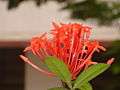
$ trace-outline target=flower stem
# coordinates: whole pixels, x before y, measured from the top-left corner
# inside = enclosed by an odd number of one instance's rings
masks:
[[[69,86],[70,90],[76,90],[72,87],[71,83],[68,83],[68,88]]]

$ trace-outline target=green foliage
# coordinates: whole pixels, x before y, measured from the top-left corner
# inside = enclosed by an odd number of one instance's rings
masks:
[[[81,73],[80,74],[75,81],[72,81],[70,72],[69,72],[68,68],[64,63],[63,61],[51,56],[50,56],[45,59],[45,63],[50,70],[51,71],[56,75],[64,82],[65,82],[65,84],[69,87],[65,87],[66,89],[71,90],[92,90],[92,86],[88,82],[103,72],[111,65],[101,63],[99,64],[93,65],[89,67],[89,68],[85,70]],[[51,90],[66,90],[63,88],[50,88],[52,89],[48,89]]]
[[[93,90],[92,87],[92,85],[91,84],[87,82],[88,83],[84,83],[81,87],[78,88],[81,90]]]
[[[5,0],[7,1],[8,1],[8,9],[12,9],[17,7],[23,2],[28,2],[29,0]],[[31,0],[31,1],[35,2],[36,5],[39,6],[48,2],[49,1],[53,1],[51,0]],[[67,1],[69,0],[54,0],[60,3],[63,2]],[[4,0],[3,0],[3,1],[4,1]]]
[[[63,11],[65,8],[65,10],[69,10],[71,13],[71,18],[78,19],[86,20],[89,19],[96,19],[99,23],[101,25],[113,24],[111,23],[115,21],[118,19],[120,19],[120,2],[118,1],[114,2],[116,1],[112,2],[111,1],[107,2],[109,1],[93,0],[83,0],[75,2],[77,1],[75,0],[53,0],[60,3],[64,2],[65,3],[64,5],[66,6],[61,7]],[[22,2],[26,2],[30,0],[5,0],[8,1],[8,9],[10,9],[18,7]],[[33,2],[35,2],[37,6],[41,6],[39,5],[44,4],[48,2],[49,1],[54,1],[52,0],[33,0]]]
[[[120,2],[114,3],[116,2],[112,3],[103,1],[95,0],[85,0],[78,2],[69,4],[65,7],[63,8],[71,11],[71,17],[77,19],[81,19],[83,20],[92,19],[90,18],[98,20],[99,24],[109,24],[113,22],[111,21],[117,20],[115,19],[120,18]],[[112,5],[109,5],[110,4]]]
[[[49,90],[67,90],[65,88],[57,87],[48,89]]]
[[[51,71],[59,77],[62,81],[66,82],[69,87],[71,87],[71,74],[68,69],[68,68],[64,63],[64,62],[54,57],[50,56],[45,59],[45,63],[50,70]]]
[[[100,63],[100,64],[93,65],[91,66],[87,69],[82,72],[75,81],[74,87],[72,88],[79,88],[80,87],[85,83],[91,80],[103,72],[107,69],[108,69],[110,65],[106,64],[104,64]]]

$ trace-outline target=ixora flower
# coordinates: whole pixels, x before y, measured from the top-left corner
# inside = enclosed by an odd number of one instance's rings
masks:
[[[92,64],[93,66],[99,64],[99,63],[92,61],[92,57],[94,52],[106,51],[106,49],[102,46],[100,45],[98,41],[94,40],[91,41],[89,38],[90,37],[91,29],[90,27],[81,24],[75,23],[71,24],[62,24],[64,23],[59,24],[53,23],[53,27],[55,27],[49,32],[51,33],[44,33],[44,34],[33,37],[30,44],[31,45],[24,49],[25,52],[31,51],[34,55],[38,56],[40,60],[44,63],[47,57],[54,57],[58,59],[58,61],[62,62],[64,63],[71,75],[71,80],[69,81],[73,81],[80,77],[78,76],[83,73],[83,77],[85,72],[87,73],[87,69],[89,73],[90,71],[89,69],[91,68]],[[44,73],[50,76],[55,76],[57,72],[58,71],[49,72],[45,70],[42,69],[36,65],[28,58],[22,55],[19,56],[23,59],[21,60],[23,60],[39,71]],[[69,88],[72,88],[69,90],[75,90],[75,88],[78,88],[77,85],[77,84],[79,80],[77,80],[75,86],[68,84]],[[105,65],[110,65],[114,60],[114,58],[110,58]],[[56,66],[56,68],[58,67],[60,68],[56,69],[60,71],[63,67],[59,67],[59,62],[58,62]],[[53,61],[50,61],[51,60],[50,58],[48,66],[49,65],[53,66]],[[93,70],[91,70],[91,72],[97,70],[97,68],[93,68]],[[99,68],[99,71],[101,72],[102,68]],[[61,89],[53,89],[56,90],[63,90]],[[85,76],[89,75],[90,74],[86,74]],[[64,73],[65,71],[63,70],[62,72]],[[97,73],[96,76],[98,75]],[[93,74],[92,76],[94,76]],[[88,82],[87,80],[86,82]],[[76,89],[78,90],[80,89]],[[82,90],[81,88],[80,90]],[[64,79],[63,80],[64,82]]]

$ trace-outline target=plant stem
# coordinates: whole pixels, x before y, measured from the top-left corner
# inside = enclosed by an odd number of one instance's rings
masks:
[[[67,83],[67,84],[70,89],[70,90],[74,90],[71,84],[72,83]]]

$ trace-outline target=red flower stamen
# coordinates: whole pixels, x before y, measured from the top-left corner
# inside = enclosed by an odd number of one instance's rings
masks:
[[[29,47],[28,47],[24,50],[25,52],[30,51],[32,51],[34,55],[38,56],[40,59],[40,60],[44,61],[45,57],[50,56],[54,56],[58,58],[64,62],[68,67],[72,75],[73,79],[75,79],[79,73],[85,69],[87,69],[90,65],[95,64],[97,64],[97,62],[93,62],[92,60],[92,56],[95,51],[100,52],[100,50],[101,50],[105,51],[106,49],[102,46],[100,46],[98,41],[94,40],[95,41],[91,41],[89,40],[91,29],[91,28],[87,26],[83,26],[82,24],[76,24],[78,23],[72,24],[61,24],[59,25],[53,22],[53,24],[54,28],[51,30],[50,34],[45,33],[45,34],[38,36],[34,37],[31,41],[31,43]],[[23,56],[20,56],[23,60],[39,71],[49,75],[54,75],[50,73],[39,68],[34,64],[27,58]],[[107,64],[111,64],[114,60],[112,57],[107,63]],[[48,36],[49,35],[51,36]]]

